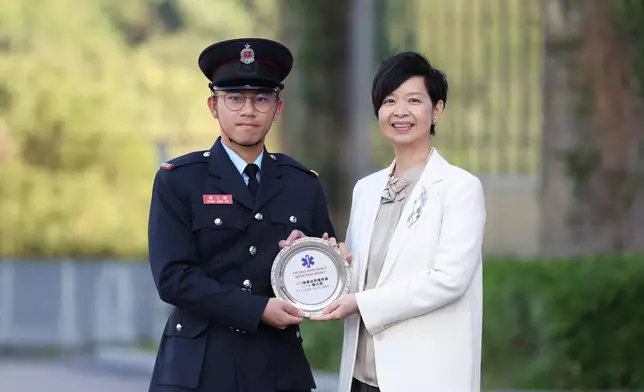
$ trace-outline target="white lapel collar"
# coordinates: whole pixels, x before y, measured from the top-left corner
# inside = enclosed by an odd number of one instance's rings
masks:
[[[372,233],[378,211],[380,206],[381,194],[387,183],[388,177],[395,164],[395,159],[387,169],[383,170],[373,177],[366,186],[366,190],[363,194],[362,200],[364,200],[365,205],[364,212],[360,220],[361,224],[361,232],[359,238],[359,250],[360,258],[358,282],[359,291],[363,289],[365,282],[365,278],[369,256]]]
[[[397,260],[401,250],[418,226],[418,221],[427,214],[438,210],[431,207],[434,201],[440,194],[442,190],[441,183],[443,179],[443,165],[445,162],[435,149],[432,148],[432,154],[418,181],[412,191],[402,213],[390,242],[383,266],[376,286],[381,284],[390,272],[393,266]],[[409,219],[414,214],[416,214],[415,219]]]

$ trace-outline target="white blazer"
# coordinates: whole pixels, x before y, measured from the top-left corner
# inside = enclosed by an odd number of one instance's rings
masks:
[[[343,346],[339,384],[339,392],[349,392],[354,371],[360,316],[373,337],[377,375],[381,392],[476,392],[480,391],[481,345],[482,333],[482,245],[486,216],[483,191],[480,180],[464,170],[450,164],[434,150],[403,211],[389,246],[380,277],[374,289],[363,291],[372,230],[380,202],[380,197],[395,161],[387,168],[358,181],[354,188],[346,245],[353,258],[351,291],[355,292],[360,313],[345,319]],[[418,208],[419,202],[424,196],[424,203]],[[407,220],[413,214],[417,219]]]

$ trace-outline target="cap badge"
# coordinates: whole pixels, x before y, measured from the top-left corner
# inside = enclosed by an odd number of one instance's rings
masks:
[[[244,49],[240,52],[240,61],[245,64],[250,64],[254,62],[255,61],[253,48],[251,49],[249,44],[246,44]]]

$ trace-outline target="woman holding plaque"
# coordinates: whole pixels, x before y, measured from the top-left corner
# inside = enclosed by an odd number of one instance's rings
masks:
[[[388,392],[412,391],[471,392],[480,390],[480,370],[482,311],[482,244],[486,215],[482,185],[477,177],[447,162],[431,144],[447,99],[448,84],[445,75],[417,53],[407,52],[392,57],[383,63],[373,81],[372,100],[382,133],[393,148],[396,157],[389,167],[362,179],[355,185],[346,242],[346,247],[352,258],[352,275],[351,292],[332,303],[322,316],[311,317],[312,320],[345,320],[343,349],[339,392],[377,391]]]

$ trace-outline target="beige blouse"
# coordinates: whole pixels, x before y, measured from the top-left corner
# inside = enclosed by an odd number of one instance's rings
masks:
[[[426,162],[408,170],[399,178],[394,177],[392,172],[381,197],[381,204],[373,227],[365,280],[364,291],[374,288],[380,274],[391,238],[410,194],[417,182],[425,166]],[[366,329],[361,320],[358,338],[357,355],[356,359],[354,377],[360,381],[371,386],[378,387],[373,346],[373,339]]]

